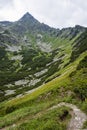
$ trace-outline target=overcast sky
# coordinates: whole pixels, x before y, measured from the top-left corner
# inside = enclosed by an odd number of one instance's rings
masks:
[[[19,19],[24,14],[27,12],[28,12],[34,16],[37,19],[41,22],[43,22],[51,26],[58,28],[73,26],[77,25],[76,24],[80,25],[87,26],[87,0],[0,0],[0,21],[4,20],[15,21]]]

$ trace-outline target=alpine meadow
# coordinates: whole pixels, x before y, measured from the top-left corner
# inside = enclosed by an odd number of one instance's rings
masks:
[[[28,12],[27,12],[18,20],[14,22],[4,21],[0,21],[0,130],[87,130],[87,28],[81,25],[76,25],[73,27],[66,27],[61,29],[53,27],[51,27],[48,25],[40,22],[35,18]]]

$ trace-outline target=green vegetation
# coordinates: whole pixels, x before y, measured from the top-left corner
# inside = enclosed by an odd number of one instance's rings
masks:
[[[68,109],[66,108],[59,108],[58,110],[56,109],[57,110],[52,110],[48,112],[47,112],[43,115],[38,116],[40,117],[36,116],[36,119],[32,119],[32,120],[26,122],[26,121],[21,125],[19,125],[19,126],[15,128],[15,130],[19,130],[27,128],[25,129],[30,130],[36,130],[34,129],[39,130],[37,129],[42,130],[59,130],[57,129],[61,130],[65,130],[66,129],[66,125],[68,122],[69,116]]]
[[[20,123],[23,118],[28,118],[28,116],[32,114],[37,113],[43,110],[43,112],[48,108],[53,105],[63,101],[72,103],[76,104],[82,109],[86,112],[87,109],[86,100],[87,99],[83,100],[77,94],[75,90],[76,88],[75,89],[76,85],[78,89],[79,84],[82,84],[82,83],[86,84],[86,80],[82,81],[84,80],[79,80],[79,83],[78,85],[77,74],[81,74],[82,78],[83,79],[84,77],[84,73],[82,73],[82,71],[77,69],[81,62],[82,65],[82,61],[83,62],[86,56],[85,52],[80,58],[79,56],[78,63],[77,61],[70,66],[69,70],[67,69],[63,71],[66,71],[61,73],[65,73],[58,78],[48,83],[34,92],[21,98],[15,99],[5,103],[3,102],[1,105],[0,114],[3,115],[3,114],[6,116],[0,117],[1,122],[3,122],[4,123],[0,126],[7,126],[13,124],[13,122],[17,122],[20,118]],[[25,127],[27,130],[28,128],[30,123],[31,125],[32,123],[31,128],[33,128],[38,125],[37,124],[39,120],[40,119],[32,119],[28,122],[26,123],[22,123],[19,127],[18,125],[18,129],[22,127]],[[83,92],[87,93],[84,91],[81,90],[81,89],[79,90],[80,94],[83,94]],[[57,128],[60,127],[60,129],[66,128],[59,125],[58,124]],[[75,83],[73,82],[72,84],[72,80],[74,76]],[[77,64],[77,67],[75,66],[76,67],[72,66],[75,64],[75,65]],[[41,124],[42,123],[45,121],[41,118],[42,120]],[[46,126],[42,125],[42,129]],[[50,120],[49,120],[47,124],[49,124]],[[18,116],[16,118],[15,114],[16,115]],[[51,126],[49,127],[53,127],[55,126]],[[36,127],[39,128],[40,126]],[[17,113],[18,113],[20,114],[16,114]],[[82,58],[83,56],[84,58]],[[80,63],[79,61],[80,59]],[[36,121],[36,125],[35,123]]]
[[[87,50],[87,31],[86,31],[80,35],[75,41],[75,43],[74,43],[71,57],[71,61],[73,61],[83,52]]]
[[[0,34],[0,129],[3,129],[5,126],[5,129],[18,130],[66,130],[68,122],[70,121],[70,114],[71,110],[67,107],[53,108],[53,106],[58,104],[62,102],[67,102],[73,104],[77,106],[87,114],[87,32],[85,28],[78,26],[73,27],[75,28],[68,28],[60,30],[52,28],[42,23],[40,23],[29,14],[28,13],[18,21],[14,23],[10,23],[10,26],[6,27]],[[86,121],[83,127],[87,129],[87,123]]]

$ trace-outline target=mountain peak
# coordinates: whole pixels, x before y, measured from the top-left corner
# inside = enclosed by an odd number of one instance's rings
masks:
[[[28,12],[27,12],[22,16],[25,17],[34,17]]]
[[[26,13],[25,13],[21,19],[18,21],[38,21],[28,12]]]
[[[29,14],[31,13],[27,12],[23,15],[31,15]]]

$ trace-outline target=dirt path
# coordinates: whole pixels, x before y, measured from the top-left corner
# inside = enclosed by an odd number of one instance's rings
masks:
[[[44,111],[38,113],[33,117],[36,118],[42,116],[45,112],[55,109],[60,108],[58,107],[65,106],[71,108],[73,112],[71,114],[72,117],[68,125],[67,126],[67,130],[81,130],[82,127],[84,122],[87,120],[87,118],[86,114],[82,112],[79,108],[76,108],[78,107],[74,105],[69,103],[67,103],[63,102],[58,104],[54,106],[53,106],[50,108]],[[21,121],[18,122],[20,123],[16,123],[10,126],[8,126],[4,128],[0,129],[1,130],[7,130],[9,128],[15,127],[15,126],[20,124],[24,122],[22,119]],[[26,121],[30,120],[29,119],[28,116],[25,120]]]
[[[59,108],[57,107],[65,106],[71,108],[73,111],[72,115],[71,113],[72,117],[67,127],[67,130],[81,130],[82,127],[84,122],[87,120],[87,118],[86,114],[82,112],[79,108],[76,108],[78,107],[72,104],[61,102],[63,103],[57,104],[59,105],[54,106],[51,108],[49,109]]]

